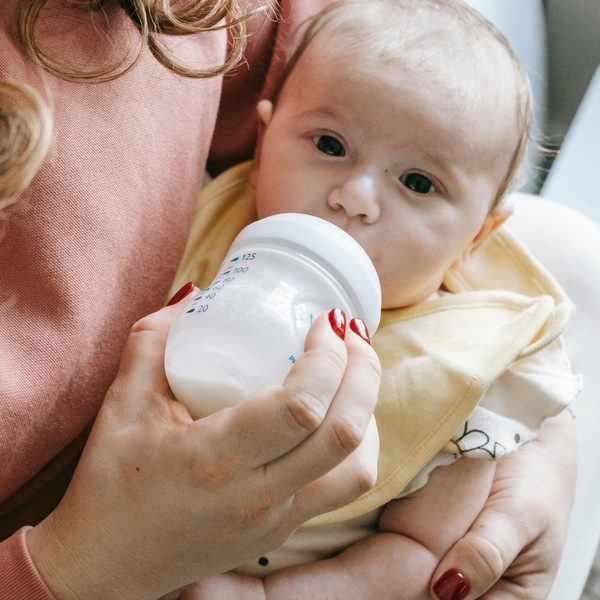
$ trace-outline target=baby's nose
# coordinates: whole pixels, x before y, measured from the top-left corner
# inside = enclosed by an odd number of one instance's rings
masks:
[[[361,173],[345,180],[333,189],[329,196],[328,202],[331,207],[335,209],[342,209],[351,217],[358,217],[367,223],[373,223],[379,218],[380,212],[377,189],[377,183],[373,175]]]

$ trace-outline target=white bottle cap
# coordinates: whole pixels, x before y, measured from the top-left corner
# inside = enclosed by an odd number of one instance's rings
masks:
[[[379,324],[381,312],[381,288],[378,276],[374,266],[367,254],[357,241],[339,227],[319,217],[298,213],[282,213],[256,221],[242,230],[235,239],[229,251],[234,252],[240,247],[250,243],[275,241],[293,246],[307,253],[316,261],[320,263],[326,262],[333,275],[350,296],[357,309],[357,314],[348,317],[358,317],[364,320],[371,335],[375,333]]]

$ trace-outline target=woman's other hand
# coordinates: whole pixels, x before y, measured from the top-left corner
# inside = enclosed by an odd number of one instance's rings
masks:
[[[567,411],[545,422],[538,438],[520,450],[518,454],[498,463],[492,491],[485,507],[465,537],[458,541],[440,563],[432,579],[432,597],[442,600],[473,600],[477,598],[488,600],[529,600],[533,598],[546,598],[549,594],[559,566],[568,526],[573,501],[576,478],[576,452],[575,429],[571,415]]]

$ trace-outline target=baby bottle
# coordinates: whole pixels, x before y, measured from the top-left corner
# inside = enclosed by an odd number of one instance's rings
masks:
[[[188,409],[194,418],[200,418],[241,401],[249,394],[268,385],[282,383],[293,364],[303,352],[307,332],[318,315],[334,308],[341,308],[349,318],[361,317],[373,335],[379,323],[381,307],[381,288],[374,266],[361,246],[347,233],[325,220],[304,214],[286,213],[272,216],[250,224],[236,237],[210,286],[194,295],[178,316],[169,333],[165,354],[165,368],[168,381],[174,394]]]

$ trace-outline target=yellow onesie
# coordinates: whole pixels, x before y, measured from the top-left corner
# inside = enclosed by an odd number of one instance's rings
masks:
[[[377,483],[370,491],[345,507],[313,519],[281,549],[240,571],[260,576],[285,565],[319,559],[368,534],[376,521],[377,509],[415,485],[415,477],[423,484],[431,468],[467,456],[499,460],[533,438],[544,419],[562,412],[581,387],[580,377],[572,375],[568,361],[555,341],[563,331],[573,308],[560,286],[504,226],[491,235],[467,266],[447,273],[441,298],[414,306],[383,311],[381,325],[371,340],[384,368],[376,416],[381,445]],[[222,174],[205,188],[200,195],[197,216],[172,290],[191,280],[201,288],[210,285],[233,239],[244,226],[257,219],[253,191],[247,182],[252,163],[244,163]],[[316,550],[320,539],[327,540],[327,549]]]

